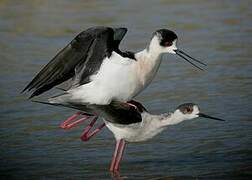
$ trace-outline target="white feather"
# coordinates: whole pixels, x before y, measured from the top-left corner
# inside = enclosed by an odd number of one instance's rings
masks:
[[[69,90],[67,95],[56,97],[49,100],[52,103],[77,102],[82,103],[101,104],[99,105],[108,104],[113,100],[126,101],[130,100],[148,86],[155,76],[157,72],[160,65],[161,59],[160,57],[162,53],[168,52],[172,53],[176,47],[176,39],[171,47],[164,47],[160,46],[160,40],[158,36],[154,36],[151,41],[148,48],[135,54],[136,60],[130,59],[126,57],[123,57],[115,52],[112,52],[112,54],[109,58],[105,58],[102,63],[98,73],[95,75],[91,76],[91,82]]]
[[[199,110],[198,106],[194,105],[192,114],[184,114],[179,110],[178,109],[174,111],[174,113],[165,114],[157,115],[153,115],[146,112],[141,113],[142,119],[141,123],[136,123],[128,125],[123,125],[107,122],[109,121],[104,120],[106,124],[106,125],[109,129],[114,135],[117,140],[122,139],[123,139],[129,142],[136,142],[145,141],[155,136],[167,128],[168,126],[177,124],[183,121],[196,118],[198,117]]]
[[[157,71],[160,64],[160,57],[158,56],[154,59],[149,59],[145,50],[136,54],[137,61],[123,57],[115,52],[112,53],[111,57],[104,60],[98,73],[91,77],[91,82],[70,90],[67,92],[72,95],[71,97],[71,101],[79,101],[83,103],[102,104],[109,104],[112,100],[127,101],[131,99],[135,96],[149,84],[154,77]]]

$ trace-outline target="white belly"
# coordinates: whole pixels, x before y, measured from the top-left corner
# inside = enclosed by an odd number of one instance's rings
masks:
[[[91,77],[91,82],[74,89],[70,90],[72,95],[72,99],[77,99],[84,103],[101,104],[107,104],[114,100],[127,101],[131,99],[135,96],[148,85],[153,78],[156,73],[156,69],[153,73],[142,73],[143,67],[139,68],[140,64],[139,61],[136,61],[122,57],[116,53],[113,53],[110,59],[105,59],[98,73]]]
[[[123,125],[115,124],[105,121],[106,125],[108,128],[114,135],[117,140],[122,139],[123,139],[129,142],[138,142],[145,141],[152,138],[164,130],[166,128],[161,127],[159,122],[158,124],[156,121],[157,120],[153,120],[153,116],[155,119],[155,115],[151,115],[147,113],[142,113],[142,122],[128,125]]]

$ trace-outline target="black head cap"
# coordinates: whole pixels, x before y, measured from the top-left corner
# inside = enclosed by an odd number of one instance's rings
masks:
[[[163,46],[168,47],[166,46],[171,46],[173,41],[176,39],[177,39],[177,35],[172,31],[167,29],[160,29],[156,31],[155,34],[155,35],[159,35],[160,39],[160,45]]]

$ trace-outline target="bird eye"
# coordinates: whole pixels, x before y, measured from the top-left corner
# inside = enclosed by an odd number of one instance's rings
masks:
[[[186,107],[184,111],[185,114],[191,113],[192,111],[192,109],[188,107]]]
[[[172,42],[168,42],[168,41],[163,44],[165,45],[163,46],[168,47],[172,45]]]

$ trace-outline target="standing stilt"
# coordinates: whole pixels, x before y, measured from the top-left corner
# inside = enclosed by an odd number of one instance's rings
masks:
[[[125,148],[125,140],[121,139],[119,140],[117,140],[116,145],[116,146],[113,156],[112,161],[110,167],[110,171],[115,172],[119,171],[120,163],[120,162],[122,158],[123,153]]]

